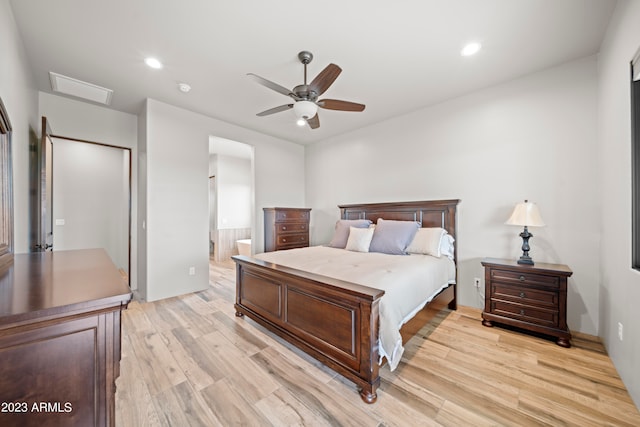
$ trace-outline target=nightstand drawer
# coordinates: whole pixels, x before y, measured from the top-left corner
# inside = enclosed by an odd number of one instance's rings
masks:
[[[492,283],[491,297],[495,299],[505,299],[520,303],[545,307],[557,308],[559,303],[558,296],[558,292],[552,292],[540,290],[533,288],[529,288],[525,286],[519,286],[507,284],[503,284],[498,282],[499,283]]]
[[[537,324],[552,327],[556,327],[558,324],[558,311],[552,310],[547,310],[540,308],[517,304],[513,304],[502,301],[495,301],[491,300],[492,309],[492,313],[499,315]]]
[[[309,231],[309,227],[307,223],[283,223],[279,224],[276,224],[276,228],[279,233],[306,233]]]
[[[513,271],[497,269],[491,269],[491,278],[492,280],[531,285],[537,285],[557,289],[560,283],[557,276],[551,276],[520,271]]]

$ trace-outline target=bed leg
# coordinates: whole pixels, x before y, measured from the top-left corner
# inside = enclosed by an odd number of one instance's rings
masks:
[[[363,401],[368,404],[372,404],[376,402],[377,398],[377,394],[375,390],[374,390],[372,386],[370,386],[366,388],[362,388],[360,392],[360,395]]]

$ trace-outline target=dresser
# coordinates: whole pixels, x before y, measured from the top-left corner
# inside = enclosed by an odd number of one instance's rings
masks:
[[[535,265],[523,265],[511,260],[486,258],[482,261],[485,271],[485,308],[482,314],[482,324],[491,328],[495,323],[509,325],[540,334],[556,337],[558,346],[570,347],[571,335],[566,322],[567,294],[567,280],[573,274],[568,266],[559,264],[536,263]]]
[[[14,263],[0,274],[0,426],[115,426],[115,381],[119,374],[121,347],[121,311],[127,307],[132,294],[104,249],[46,252],[14,255]]]
[[[303,208],[284,208],[276,207],[274,208],[263,208],[264,214],[265,252],[304,247],[309,247],[309,231],[310,213],[311,209]]]

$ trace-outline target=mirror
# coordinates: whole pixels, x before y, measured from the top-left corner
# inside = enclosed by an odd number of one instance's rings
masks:
[[[0,271],[13,262],[13,204],[12,181],[11,137],[11,125],[5,107],[0,98]]]

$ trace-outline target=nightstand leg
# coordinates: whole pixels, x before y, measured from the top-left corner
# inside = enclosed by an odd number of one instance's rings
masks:
[[[559,338],[558,338],[556,343],[560,346],[565,348],[569,348],[571,347],[570,340],[566,338],[561,337]]]
[[[491,321],[483,319],[482,321],[482,325],[486,326],[487,327],[493,327],[493,323]]]

